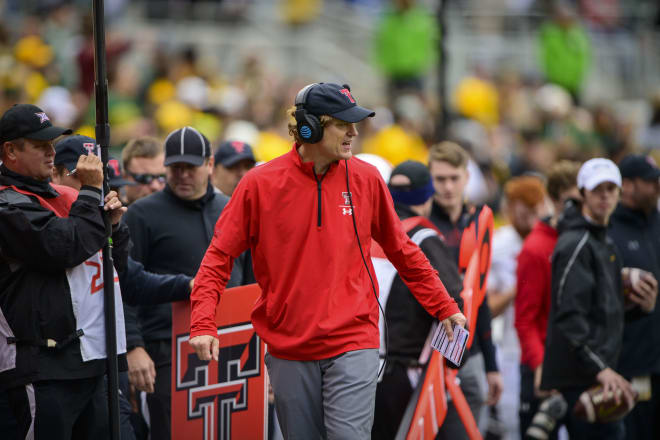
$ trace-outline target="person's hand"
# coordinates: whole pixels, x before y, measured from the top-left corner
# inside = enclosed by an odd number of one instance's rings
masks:
[[[503,390],[503,382],[502,377],[500,373],[496,371],[492,372],[487,372],[488,393],[486,401],[486,404],[490,406],[496,405],[500,398]]]
[[[635,268],[630,268],[630,277],[632,288],[628,296],[628,299],[639,306],[645,313],[650,313],[654,310],[658,293],[658,283],[653,274],[652,273]],[[634,275],[634,271],[640,271],[637,276]]]
[[[194,287],[194,278],[192,278],[189,283],[190,289],[191,293]]]
[[[119,223],[120,219],[127,210],[127,207],[124,207],[116,192],[111,190],[105,197],[104,202],[104,211],[110,211],[111,224],[115,225]]]
[[[219,342],[218,338],[210,335],[202,335],[191,338],[188,343],[193,347],[200,360],[207,361],[213,360],[218,361],[219,351]]]
[[[555,390],[541,390],[540,385],[541,385],[542,371],[542,364],[535,369],[534,374],[534,395],[539,399],[544,399],[552,395]]]
[[[82,186],[91,186],[102,190],[103,178],[103,169],[101,159],[93,154],[87,155],[80,155],[75,170],[76,175],[80,181]]]
[[[130,384],[140,391],[144,391],[153,394],[156,374],[154,363],[143,347],[136,347],[128,352],[126,356],[128,365],[128,374]]]
[[[466,320],[465,316],[461,312],[454,314],[443,320],[442,319],[442,324],[448,336],[449,341],[453,341],[454,336],[453,335],[453,326],[456,325],[463,327],[465,326]]]
[[[635,396],[631,385],[627,380],[610,368],[609,367],[602,370],[597,374],[596,379],[602,386],[605,399],[609,400],[609,396],[613,396],[617,405],[620,403],[622,394],[630,408],[634,404]]]

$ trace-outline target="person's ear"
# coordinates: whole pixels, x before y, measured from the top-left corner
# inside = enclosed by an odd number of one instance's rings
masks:
[[[16,159],[16,151],[18,146],[13,142],[11,141],[6,141],[2,146],[2,158],[4,161],[8,161],[10,162]]]
[[[211,155],[208,159],[208,164],[209,176],[213,177],[214,167],[214,157],[212,156]]]

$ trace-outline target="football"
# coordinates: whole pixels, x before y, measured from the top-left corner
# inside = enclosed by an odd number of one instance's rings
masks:
[[[619,395],[619,403],[617,404],[613,392],[608,392],[607,395],[603,392],[602,386],[598,385],[583,392],[580,396],[573,409],[573,412],[575,416],[590,423],[604,423],[616,421],[621,419],[632,410],[634,406],[634,402],[630,406],[623,396],[621,390],[616,390]]]
[[[637,287],[642,280],[653,275],[643,269],[626,267],[627,268],[623,268],[622,275],[624,302],[625,309],[628,310],[637,306],[637,303],[630,299],[631,294]]]

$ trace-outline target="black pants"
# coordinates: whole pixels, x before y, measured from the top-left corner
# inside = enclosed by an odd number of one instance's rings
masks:
[[[17,438],[17,426],[16,421],[9,403],[8,391],[0,391],[0,433],[2,434],[2,438],[12,439]]]
[[[537,412],[542,400],[537,398],[534,393],[534,370],[527,366],[521,364],[520,369],[520,377],[521,381],[520,388],[519,426],[521,438],[524,438],[524,436],[531,423],[534,416]],[[549,437],[552,440],[556,440],[558,437],[558,432],[559,422]]]
[[[42,381],[8,390],[9,404],[18,425],[17,434],[19,439],[24,439],[33,429],[35,439],[62,440],[101,440],[109,438],[108,414],[106,394],[104,388],[104,376],[98,376],[92,378],[69,380],[56,380]]]
[[[407,406],[413,392],[407,373],[407,367],[397,363],[389,363],[386,368],[382,381],[377,385],[375,409],[374,422],[371,436],[372,440],[385,440],[394,439]]]
[[[147,342],[146,347],[147,351],[156,365],[156,377],[154,389],[154,393],[147,395],[147,405],[149,410],[150,428],[150,432],[151,440],[170,440],[171,436],[171,340],[158,340],[160,341]]]
[[[127,372],[119,372],[118,378],[119,392],[118,398],[120,423],[120,430],[121,440],[136,440],[136,435],[131,421],[132,410],[131,405],[128,399],[129,393],[129,381]],[[107,382],[108,384],[107,376],[104,377],[104,389],[107,394]]]
[[[624,420],[626,431],[626,438],[633,440],[647,440],[660,439],[660,375],[651,375],[652,397],[650,401],[638,402],[630,414],[628,414]]]

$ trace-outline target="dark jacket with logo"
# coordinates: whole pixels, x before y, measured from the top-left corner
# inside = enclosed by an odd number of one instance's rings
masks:
[[[434,201],[432,207],[430,219],[443,234],[447,246],[451,252],[455,263],[458,264],[461,242],[463,231],[467,228],[478,218],[481,206],[472,208],[465,205],[457,222],[454,225],[444,209]],[[485,368],[486,372],[491,372],[498,371],[496,356],[496,350],[492,340],[491,329],[491,312],[485,297],[478,309],[477,319],[475,324],[473,344],[469,350],[465,352],[463,364],[470,355],[481,352],[483,356]]]
[[[387,299],[385,310],[388,326],[389,344],[387,348],[390,361],[399,362],[413,366],[419,357],[432,325],[436,318],[430,315],[412,294],[399,275],[395,275],[391,285]],[[463,301],[460,295],[462,288],[462,284],[456,263],[454,262],[450,251],[444,243],[442,236],[434,229],[427,228],[421,224],[406,232],[411,239],[419,233],[421,238],[419,246],[439,276],[451,297],[455,300],[459,308],[463,308]],[[406,205],[395,203],[395,209],[400,219],[403,220],[417,215]]]
[[[77,379],[104,374],[106,361],[102,358],[83,362],[72,301],[72,288],[66,270],[80,265],[102,248],[105,240],[105,228],[99,205],[101,195],[99,189],[84,186],[79,193],[69,188],[55,186],[19,175],[1,165],[0,186],[7,187],[0,190],[0,390],[42,380]],[[122,270],[127,258],[128,232],[126,226],[118,226],[113,233],[113,257],[117,270]],[[59,209],[60,215],[42,205],[37,196]],[[120,356],[120,368],[125,370],[125,356]],[[48,339],[58,343],[55,347],[48,347]]]
[[[630,209],[619,203],[611,218],[609,233],[621,253],[624,267],[637,267],[653,273],[656,279],[660,280],[660,215],[656,209],[648,215],[643,212]],[[640,314],[639,319],[627,321],[624,327],[622,355],[619,364],[619,372],[628,377],[651,373],[660,374],[660,307],[656,306],[652,314]]]
[[[215,224],[228,201],[228,197],[214,192],[210,183],[206,193],[202,198],[193,201],[183,200],[176,196],[168,186],[163,190],[137,201],[130,206],[124,218],[129,228],[133,245],[130,256],[142,263],[147,271],[162,274],[183,274],[194,278],[214,232]],[[131,340],[127,342],[129,350],[137,345],[143,346],[147,343],[159,341],[169,341],[171,337],[171,304],[158,304],[138,307],[138,322],[141,328],[142,341]],[[236,260],[228,287],[233,287],[243,284],[243,267],[241,258]],[[154,362],[161,365],[169,362],[168,350],[164,349],[162,355],[151,353]]]
[[[624,310],[621,275],[622,263],[617,248],[608,236],[606,227],[590,223],[581,213],[576,204],[566,208],[558,226],[559,236],[552,259],[552,295],[541,387],[545,389],[592,386],[596,381],[596,375],[606,367],[616,370],[621,349],[624,320]]]

